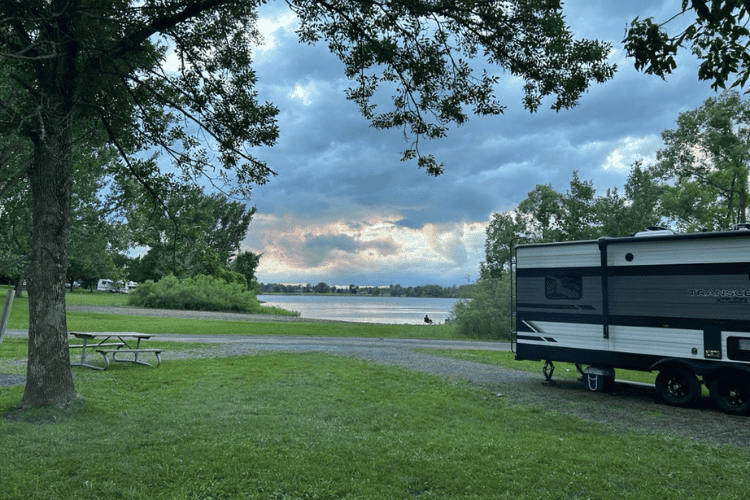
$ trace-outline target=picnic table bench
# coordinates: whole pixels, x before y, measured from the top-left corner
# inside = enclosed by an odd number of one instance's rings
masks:
[[[70,349],[81,349],[80,361],[71,362],[71,366],[82,366],[94,369],[103,370],[108,369],[110,362],[109,354],[114,362],[130,362],[150,366],[151,364],[138,358],[141,353],[153,353],[157,360],[157,366],[160,366],[162,349],[141,348],[141,341],[149,339],[153,335],[134,332],[70,332],[70,335],[82,340],[82,344],[70,345]],[[92,349],[103,356],[105,364],[104,368],[87,362],[87,350]],[[131,354],[133,359],[118,357],[118,354],[127,354]],[[134,341],[136,346],[130,346]]]

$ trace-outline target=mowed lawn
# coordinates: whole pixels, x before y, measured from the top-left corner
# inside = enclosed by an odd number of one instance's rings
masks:
[[[156,368],[119,364],[103,372],[74,368],[75,385],[84,400],[65,411],[50,409],[16,412],[24,387],[0,387],[0,443],[4,452],[0,471],[0,499],[48,499],[77,498],[174,499],[483,498],[533,499],[648,498],[746,498],[750,487],[750,452],[742,447],[716,446],[673,436],[633,432],[513,402],[463,381],[324,354],[259,353],[255,356],[169,361]],[[24,358],[23,340],[8,338],[0,348],[0,369]],[[738,425],[747,425],[747,419],[737,418]],[[290,324],[305,329],[306,322]]]
[[[270,335],[333,336],[371,338],[401,338],[466,339],[458,335],[457,329],[450,325],[384,325],[360,323],[330,322],[241,321],[198,320],[186,318],[173,318],[95,313],[68,311],[66,315],[68,331],[100,332],[135,331],[145,333],[165,333],[211,335]],[[75,305],[119,306],[127,305],[127,295],[85,291],[66,294],[67,303]],[[16,298],[13,303],[7,329],[28,329],[28,300],[25,293],[23,298]],[[7,289],[4,287],[0,289],[0,299],[4,302]]]

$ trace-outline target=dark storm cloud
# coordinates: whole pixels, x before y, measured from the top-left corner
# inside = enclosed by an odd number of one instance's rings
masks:
[[[317,236],[307,235],[305,239],[303,253],[305,257],[305,263],[312,267],[317,267],[327,260],[336,258],[336,254],[340,253],[353,255],[361,252],[374,251],[381,255],[394,255],[398,250],[398,245],[392,240],[362,241],[354,237],[343,234],[330,234]]]
[[[285,280],[308,282],[305,266],[332,265],[325,273],[362,282],[386,281],[416,284],[431,282],[429,276],[439,276],[444,283],[464,283],[466,274],[475,274],[483,249],[480,230],[464,228],[466,224],[486,224],[492,212],[510,210],[538,184],[550,184],[559,191],[567,190],[574,169],[599,190],[622,185],[633,161],[651,157],[660,146],[660,132],[675,125],[678,113],[698,107],[713,93],[707,83],[697,81],[697,63],[689,53],[679,56],[677,73],[664,80],[634,71],[632,60],[626,59],[621,41],[627,25],[637,16],[665,20],[680,10],[680,1],[590,2],[580,0],[564,3],[565,17],[579,37],[609,40],[613,46],[611,60],[619,66],[614,80],[590,88],[575,108],[557,113],[548,109],[550,100],[534,115],[523,108],[520,81],[501,70],[493,69],[501,78],[497,94],[506,112],[496,117],[473,117],[462,127],[451,126],[447,138],[420,143],[420,149],[445,163],[446,173],[435,180],[419,170],[414,162],[400,163],[400,152],[408,146],[401,132],[373,130],[343,94],[349,83],[343,76],[343,65],[322,43],[314,47],[298,44],[293,24],[279,22],[280,7],[268,5],[261,9],[261,18],[273,10],[278,28],[269,35],[270,48],[256,53],[259,99],[272,101],[282,110],[279,119],[281,134],[277,146],[252,151],[280,175],[254,190],[252,202],[269,221],[251,223],[252,250],[273,254],[274,245],[280,244],[277,277],[283,277],[283,261],[300,273],[297,281],[290,270]],[[380,221],[393,231],[392,245],[365,247],[357,234]],[[426,249],[422,260],[415,256],[420,244]],[[332,256],[339,257],[340,267],[331,261]],[[367,250],[372,252],[372,261],[366,261]],[[388,263],[377,260],[388,254]],[[273,231],[280,234],[263,239]]]

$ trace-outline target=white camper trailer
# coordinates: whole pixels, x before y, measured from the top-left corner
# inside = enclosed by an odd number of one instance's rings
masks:
[[[656,390],[669,405],[689,406],[701,397],[701,382],[708,387],[712,398],[723,411],[735,414],[750,414],[750,231],[745,227],[733,231],[678,234],[657,227],[630,237],[604,238],[593,241],[519,245],[514,251],[516,289],[512,298],[515,321],[512,338],[516,360],[545,360],[544,375],[551,380],[555,360],[589,366],[583,373],[589,390],[601,390],[614,380],[614,368],[657,372]]]
[[[97,286],[97,291],[106,291],[114,293],[129,293],[130,289],[135,289],[137,286],[137,282],[131,281],[126,282],[120,281],[116,283],[109,279],[99,279]]]
[[[109,279],[98,279],[97,290],[100,291],[116,292],[117,288],[113,281]]]

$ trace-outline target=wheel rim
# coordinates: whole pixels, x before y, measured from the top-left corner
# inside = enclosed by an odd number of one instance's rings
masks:
[[[670,394],[675,398],[680,399],[684,399],[689,395],[690,391],[689,385],[687,381],[684,377],[676,376],[671,376],[667,382],[666,387]]]
[[[747,386],[740,380],[736,378],[728,378],[721,381],[719,385],[719,395],[727,405],[733,408],[743,408],[747,407],[750,396],[750,391]]]

